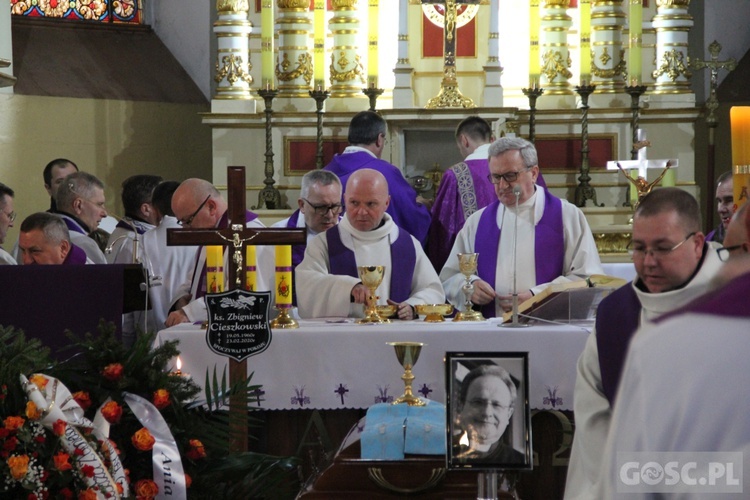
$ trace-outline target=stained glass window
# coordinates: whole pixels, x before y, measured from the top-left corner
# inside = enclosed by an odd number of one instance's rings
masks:
[[[139,24],[143,23],[142,6],[142,0],[10,0],[11,12],[14,15],[30,17],[71,19],[110,23],[124,23]]]

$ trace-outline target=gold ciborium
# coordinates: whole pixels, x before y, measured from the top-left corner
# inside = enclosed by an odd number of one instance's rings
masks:
[[[449,304],[419,304],[415,306],[417,314],[426,316],[423,322],[443,322],[445,321],[443,317],[452,313],[454,308]]]
[[[412,382],[415,378],[412,372],[412,368],[416,363],[420,354],[421,348],[426,344],[418,342],[387,342],[387,344],[393,346],[399,362],[405,370],[401,378],[404,382],[405,386],[404,394],[394,401],[393,404],[400,404],[404,403],[411,406],[425,406],[426,402],[418,397],[414,396],[412,392]]]
[[[383,318],[378,314],[377,307],[378,296],[375,295],[376,290],[383,280],[385,270],[385,266],[358,266],[358,273],[363,285],[369,290],[364,313],[364,317],[355,322],[359,324],[378,323],[390,323],[390,320]]]
[[[466,299],[464,306],[464,310],[457,313],[453,321],[481,321],[485,319],[480,312],[472,309],[471,297],[474,291],[474,287],[470,280],[472,275],[476,274],[477,268],[478,253],[459,253],[458,255],[460,272],[465,275],[465,284],[461,287]]]

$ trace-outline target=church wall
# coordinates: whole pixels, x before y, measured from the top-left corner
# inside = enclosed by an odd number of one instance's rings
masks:
[[[7,60],[12,62],[12,50],[11,25],[10,8],[4,11],[0,11],[0,58]],[[12,64],[7,68],[0,69],[4,73],[8,75],[13,75],[13,67]],[[0,94],[8,94],[12,93],[12,89],[0,87]]]
[[[126,177],[138,173],[158,174],[167,179],[182,180],[189,177],[211,178],[211,130],[201,124],[199,113],[208,111],[207,106],[165,103],[0,95],[0,181],[15,189],[15,208],[19,216],[3,246],[9,250],[17,240],[20,223],[28,214],[49,209],[49,198],[43,186],[42,170],[50,160],[60,157],[70,158],[81,168],[99,177],[105,184],[106,208],[118,216],[123,214],[120,199],[120,184]]]

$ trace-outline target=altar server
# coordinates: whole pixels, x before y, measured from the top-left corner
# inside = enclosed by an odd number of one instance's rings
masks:
[[[300,316],[304,318],[362,316],[363,308],[368,292],[358,277],[357,266],[385,265],[385,276],[378,290],[379,303],[397,303],[399,319],[415,318],[414,304],[443,303],[445,298],[438,276],[425,254],[418,240],[396,225],[386,211],[390,202],[387,179],[378,171],[366,168],[358,170],[349,177],[345,190],[346,213],[340,223],[314,238],[308,245],[304,259],[297,269],[297,296]]]

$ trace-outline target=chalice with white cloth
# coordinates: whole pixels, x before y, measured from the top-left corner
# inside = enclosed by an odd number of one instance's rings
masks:
[[[375,294],[384,277],[385,266],[358,266],[358,273],[363,285],[369,290],[365,306],[364,317],[355,322],[359,324],[380,323],[390,323],[389,319],[381,317],[378,313],[377,308],[377,301],[379,297]]]
[[[485,319],[479,311],[473,311],[472,306],[471,297],[474,290],[474,286],[471,282],[471,276],[476,274],[477,270],[478,253],[458,253],[459,271],[465,276],[465,281],[462,290],[466,298],[463,311],[458,312],[454,318],[454,321],[482,321]]]
[[[387,342],[387,344],[393,346],[398,360],[405,371],[401,377],[405,385],[405,393],[395,400],[392,404],[406,404],[410,406],[425,406],[426,402],[420,398],[413,395],[412,390],[412,383],[415,377],[412,373],[412,369],[419,357],[422,347],[426,344],[418,342]]]

